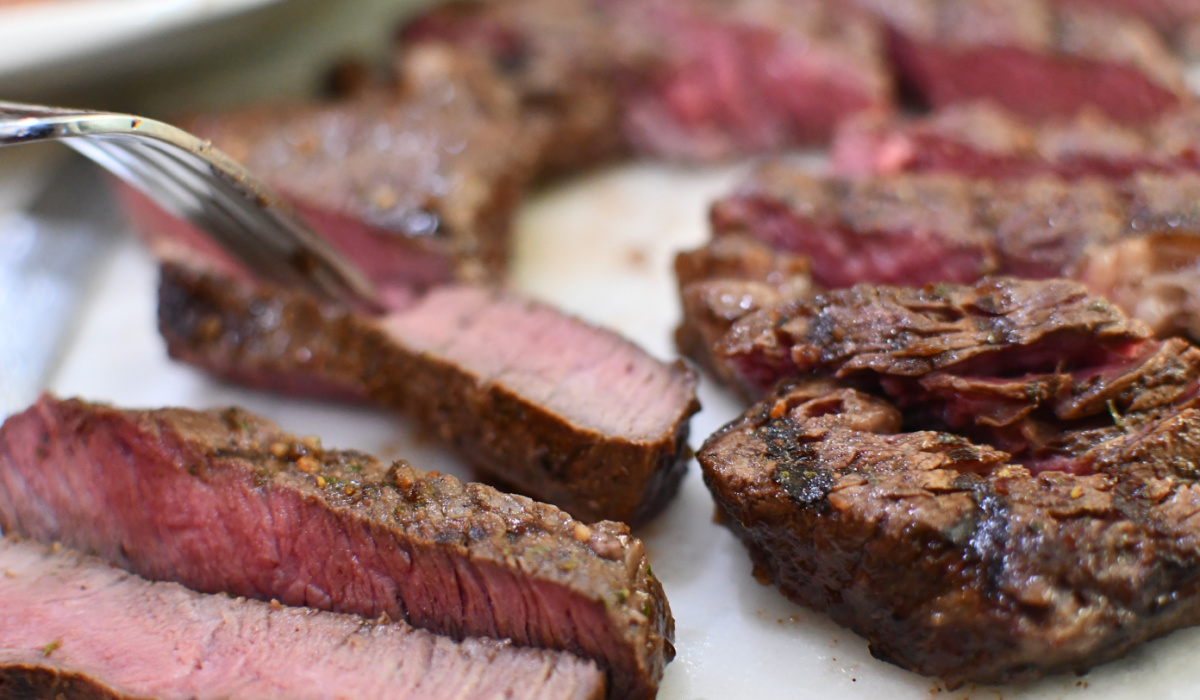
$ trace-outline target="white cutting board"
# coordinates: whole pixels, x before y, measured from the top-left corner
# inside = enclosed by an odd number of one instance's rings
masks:
[[[1187,630],[1143,646],[1123,660],[1103,666],[1084,677],[1057,676],[1024,688],[963,688],[947,692],[936,682],[871,658],[862,639],[817,614],[788,602],[774,588],[758,585],[751,576],[748,556],[728,532],[712,523],[712,504],[694,462],[681,492],[662,517],[637,533],[646,540],[655,573],[662,579],[676,617],[678,658],[668,668],[660,696],[665,699],[776,698],[825,698],[877,700],[1064,698],[1200,698],[1200,630]],[[566,183],[532,197],[519,217],[514,276],[516,287],[591,321],[615,329],[662,358],[674,357],[671,333],[679,316],[670,265],[675,250],[698,245],[708,236],[705,218],[708,203],[731,188],[745,167],[701,172],[632,164]],[[464,474],[454,460],[393,417],[374,410],[287,400],[216,383],[193,369],[169,362],[154,326],[155,268],[146,254],[127,236],[105,269],[80,328],[66,349],[65,359],[49,385],[55,392],[136,407],[179,405],[201,408],[236,403],[273,418],[290,431],[319,435],[326,445],[362,449],[388,458],[405,457],[420,467]],[[707,381],[700,387],[704,410],[692,421],[693,445],[738,413],[738,403]]]

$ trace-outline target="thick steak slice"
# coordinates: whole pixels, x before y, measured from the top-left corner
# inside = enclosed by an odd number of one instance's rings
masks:
[[[657,513],[676,492],[690,456],[686,441],[689,417],[698,410],[695,373],[681,364],[660,362],[614,333],[596,328],[547,307],[495,289],[449,286],[432,291],[407,310],[378,318],[362,316],[300,294],[171,265],[163,266],[158,323],[172,356],[237,382],[289,393],[364,399],[401,412],[447,442],[483,474],[542,501],[553,503],[586,521],[604,519],[638,523]]]
[[[398,623],[367,622],[357,617],[192,592],[174,583],[150,583],[85,555],[4,538],[0,542],[0,694],[6,698],[167,699],[190,700],[293,700],[341,697],[392,699],[409,698],[490,698],[597,699],[605,697],[604,675],[592,664],[564,653],[514,647],[511,643],[469,638],[461,643]]]
[[[1200,411],[1188,404],[1101,424],[1079,421],[1074,449],[1064,450],[1060,469],[1033,474],[1016,457],[950,433],[918,430],[890,403],[828,380],[810,380],[780,390],[708,440],[699,455],[704,475],[726,523],[749,548],[759,580],[775,582],[787,597],[821,611],[866,637],[875,656],[921,673],[944,678],[948,684],[1018,682],[1061,671],[1080,671],[1121,655],[1144,641],[1200,621],[1200,558],[1195,547],[1200,496],[1194,464],[1200,461]]]
[[[1069,179],[1092,177],[1123,179],[1143,171],[1175,172],[1200,170],[1200,110],[1193,108],[1174,111],[1142,126],[1122,125],[1090,111],[1069,119],[1037,123],[1019,117],[986,102],[955,105],[927,116],[909,119],[875,115],[852,119],[839,128],[832,148],[833,170],[839,175],[853,177],[943,171],[984,178],[1021,178],[1048,172]]]
[[[456,638],[479,636],[513,640],[518,645],[564,650],[598,662],[609,674],[612,698],[651,698],[672,650],[673,621],[660,585],[652,576],[641,545],[622,523],[583,524],[554,507],[443,475],[422,473],[401,462],[389,467],[359,452],[322,450],[318,443],[280,432],[276,425],[238,409],[204,412],[182,410],[130,411],[47,397],[0,427],[0,525],[5,531],[83,549],[150,579],[175,581],[201,592],[218,592],[375,618],[384,616]]]
[[[903,80],[935,108],[986,97],[1019,114],[1039,119],[1071,115],[1089,106],[1098,110],[1120,122],[1137,123],[1153,119],[1189,100],[1183,80],[1182,65],[1151,27],[1136,18],[1071,6],[1060,7],[1048,0],[854,0],[875,13],[892,28],[892,58]]]
[[[1200,199],[1200,173],[1142,173],[1118,183],[1094,178],[1071,182],[1048,175],[1024,180],[970,180],[944,172],[851,180],[818,178],[783,162],[769,163],[734,194],[714,204],[711,217],[715,234],[749,234],[777,249],[811,256],[813,281],[824,287],[847,287],[858,283],[920,285],[938,282],[967,283],[991,273],[1037,278],[1068,276],[1084,282],[1092,293],[1107,297],[1161,334],[1187,334],[1200,338],[1200,222],[1193,204]]]
[[[750,3],[721,0],[505,0],[492,3],[458,3],[438,7],[408,25],[400,34],[404,43],[444,42],[486,55],[513,83],[530,108],[550,115],[557,125],[557,145],[549,154],[551,169],[570,169],[631,147],[636,153],[703,161],[829,139],[836,122],[851,114],[891,104],[891,84],[884,65],[884,35],[875,23],[855,12],[811,0],[756,0]]]
[[[508,254],[511,221],[540,155],[543,130],[538,121],[518,115],[514,95],[491,76],[490,68],[461,55],[430,48],[410,55],[404,77],[394,89],[376,87],[347,99],[331,102],[262,105],[194,118],[182,125],[224,151],[286,197],[327,239],[362,267],[390,296],[404,296],[450,279],[482,280],[502,278]],[[200,246],[209,258],[222,256],[207,239],[161,211],[143,197],[127,189],[129,207],[144,234],[160,247],[186,241]]]

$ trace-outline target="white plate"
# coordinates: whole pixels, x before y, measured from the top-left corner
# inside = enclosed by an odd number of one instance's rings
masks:
[[[728,531],[712,523],[713,504],[693,463],[681,492],[663,516],[638,533],[645,540],[656,574],[662,579],[677,621],[677,659],[668,667],[660,695],[664,700],[823,698],[846,700],[1012,700],[1194,698],[1200,694],[1200,629],[1185,630],[1139,648],[1124,659],[1100,667],[1085,677],[1056,676],[1023,688],[967,688],[947,692],[936,682],[871,658],[864,640],[817,614],[790,603],[772,587],[761,586],[751,577],[749,557]],[[732,187],[742,170],[682,171],[662,166],[628,165],[562,185],[529,201],[519,217],[514,278],[521,290],[624,334],[660,357],[674,356],[671,333],[679,314],[670,265],[675,250],[700,244],[708,236],[705,215],[709,202]],[[57,393],[141,408],[171,404],[202,408],[236,403],[274,419],[293,432],[320,435],[325,445],[360,448],[387,458],[405,457],[422,468],[467,474],[455,460],[385,412],[285,399],[217,383],[198,371],[169,361],[155,329],[155,267],[144,251],[128,238],[108,268],[63,365],[49,385]],[[692,422],[694,445],[738,412],[738,403],[707,381],[700,387],[704,409]]]

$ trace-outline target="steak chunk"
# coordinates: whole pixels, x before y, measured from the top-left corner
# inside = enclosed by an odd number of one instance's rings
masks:
[[[1143,171],[1176,172],[1200,170],[1200,109],[1177,110],[1138,127],[1116,123],[1095,112],[1085,112],[1074,118],[1041,123],[1027,121],[986,102],[952,106],[923,118],[900,119],[875,115],[853,119],[838,130],[832,153],[834,171],[843,176],[857,177],[912,172],[948,171],[974,177],[997,178],[1022,178],[1048,172],[1069,179],[1092,177],[1123,179]]]
[[[1200,173],[1143,173],[1119,182],[1095,179],[1070,182],[1049,175],[1018,181],[971,180],[938,173],[850,180],[817,178],[783,162],[769,163],[733,195],[715,203],[711,217],[715,234],[749,234],[779,250],[811,256],[814,282],[824,287],[847,287],[858,283],[920,285],[938,282],[969,283],[991,273],[1033,278],[1068,276],[1084,282],[1092,293],[1107,297],[1160,334],[1186,334],[1200,338],[1197,298],[1200,280],[1200,227],[1193,203],[1200,200]]]
[[[176,584],[147,582],[84,555],[0,538],[0,685],[0,694],[7,698],[169,699],[190,700],[335,698],[496,698],[604,698],[604,676],[593,664],[560,652],[515,648],[511,643],[469,638],[460,643],[397,623],[368,622],[356,617],[192,592]]]
[[[953,285],[917,290],[860,287],[824,296],[783,322],[776,347],[793,360],[792,379],[707,441],[697,456],[724,521],[749,547],[759,580],[775,582],[790,599],[823,611],[867,638],[875,656],[948,682],[1018,683],[1058,671],[1081,671],[1125,653],[1138,643],[1200,621],[1200,558],[1194,545],[1200,430],[1200,350],[1181,340],[1149,340],[1140,326],[1070,282],[1017,282],[996,280],[970,288]]]
[[[130,411],[45,397],[0,427],[0,528],[45,542],[56,541],[86,551],[150,579],[174,581],[201,592],[217,592],[375,618],[381,615],[459,639],[474,635],[513,640],[518,645],[564,650],[598,662],[609,674],[612,697],[652,698],[665,665],[672,657],[673,619],[659,583],[652,576],[640,543],[625,525],[608,521],[585,525],[551,506],[444,475],[422,473],[401,462],[388,466],[361,452],[322,450],[318,442],[282,433],[274,424],[235,408],[204,413],[184,410]]]
[[[333,396],[371,401],[409,416],[426,431],[443,439],[483,474],[540,500],[554,503],[585,521],[607,519],[639,523],[657,513],[676,492],[690,456],[687,446],[688,419],[697,409],[694,372],[679,364],[663,364],[612,332],[592,327],[547,307],[498,290],[464,286],[435,289],[406,310],[377,318],[360,315],[302,294],[168,265],[163,268],[158,322],[172,356],[237,382],[295,394]]]
[[[530,108],[552,116],[558,136],[549,156],[552,171],[572,168],[631,147],[636,153],[703,161],[829,139],[835,124],[847,115],[890,104],[891,86],[884,65],[883,35],[875,23],[855,12],[811,0],[756,0],[748,3],[719,0],[506,0],[492,3],[456,3],[436,8],[401,30],[403,44],[443,42],[486,56],[511,80]]]
[[[903,80],[931,105],[938,107],[985,97],[1019,114],[1038,119],[1072,115],[1089,106],[1120,122],[1135,123],[1151,120],[1189,100],[1183,80],[1182,64],[1149,25],[1135,18],[1040,0],[855,0],[855,4],[875,12],[892,30],[892,59]]]
[[[519,115],[514,95],[478,60],[433,48],[411,53],[401,80],[394,87],[374,86],[350,98],[324,103],[267,104],[193,118],[182,126],[229,154],[285,197],[336,247],[358,264],[389,297],[402,297],[449,279],[480,280],[502,278],[508,255],[511,221],[541,153],[544,130],[538,122]],[[224,256],[206,238],[156,208],[142,196],[128,191],[129,208],[146,236],[160,247],[185,241],[201,247],[209,258]]]

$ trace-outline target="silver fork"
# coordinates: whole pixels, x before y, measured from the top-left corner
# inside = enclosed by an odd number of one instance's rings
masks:
[[[0,146],[60,140],[153,199],[167,211],[194,224],[250,270],[265,279],[287,285],[304,287],[324,297],[379,308],[378,296],[366,275],[307,226],[277,194],[213,145],[169,124],[132,115],[69,109],[0,101]]]

